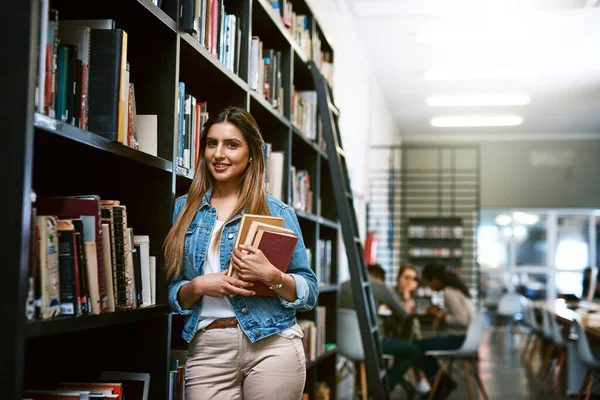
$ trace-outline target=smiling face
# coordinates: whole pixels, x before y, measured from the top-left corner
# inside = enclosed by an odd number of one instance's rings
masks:
[[[207,166],[216,183],[221,183],[238,182],[248,167],[249,161],[249,149],[248,144],[240,130],[234,125],[227,122],[221,122],[213,125],[207,133],[207,139],[205,151],[205,157]]]

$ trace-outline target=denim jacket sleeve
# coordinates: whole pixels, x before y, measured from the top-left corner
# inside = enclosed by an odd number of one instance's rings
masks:
[[[281,211],[284,218],[284,226],[294,231],[298,237],[298,241],[288,268],[287,273],[294,278],[296,285],[297,300],[292,303],[280,297],[281,304],[286,308],[301,311],[305,311],[313,309],[316,305],[318,294],[318,286],[316,276],[312,270],[310,269],[305,246],[297,217],[291,208],[286,207]]]
[[[168,292],[168,299],[169,305],[172,311],[178,314],[185,315],[189,315],[193,313],[193,309],[186,310],[182,309],[177,299],[180,288],[191,281],[184,278],[183,270],[180,274],[174,277],[170,280]],[[173,225],[178,216],[186,200],[185,196],[176,199],[173,214],[172,221]]]

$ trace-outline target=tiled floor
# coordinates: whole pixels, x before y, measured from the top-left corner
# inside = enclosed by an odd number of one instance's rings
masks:
[[[519,400],[524,399],[557,400],[567,399],[567,395],[560,395],[552,389],[550,379],[543,381],[529,368],[524,366],[519,359],[524,335],[514,334],[502,330],[491,335],[489,332],[484,335],[480,349],[480,371],[481,377],[490,399],[502,399]],[[455,374],[455,378],[460,387],[451,395],[449,399],[456,400],[468,398],[463,376]],[[534,365],[536,373],[540,361],[536,358]],[[479,392],[477,398],[482,398]],[[472,384],[476,387],[473,379]]]

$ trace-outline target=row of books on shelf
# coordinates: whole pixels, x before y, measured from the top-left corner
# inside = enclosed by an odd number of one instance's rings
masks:
[[[318,36],[317,36],[313,42],[313,51],[312,58],[316,65],[318,69],[326,80],[330,87],[333,87],[333,64],[332,53],[328,51],[322,50],[321,41]]]
[[[288,29],[293,39],[298,45],[309,59],[313,60],[330,86],[333,86],[332,75],[333,77],[333,62],[331,53],[322,49],[322,42],[318,35],[310,33],[308,16],[303,14],[296,14],[293,7],[293,3],[288,0],[269,0],[270,5],[278,14],[283,23]]]
[[[185,82],[179,82],[178,87],[177,119],[178,127],[178,140],[177,165],[192,171],[195,171],[199,150],[201,133],[204,125],[209,117],[207,109],[207,102],[198,100],[192,95],[185,92]]]
[[[303,333],[302,341],[305,354],[306,362],[310,362],[315,360],[323,354],[324,354],[326,347],[326,334],[326,308],[323,306],[316,306],[316,315],[317,319],[316,321],[310,320],[298,320],[298,324]]]
[[[110,19],[100,19],[66,20],[60,19],[58,10],[47,8],[50,0],[43,0],[40,25],[41,29],[38,50],[38,71],[35,101],[37,112],[84,130],[88,130],[111,140],[117,141],[127,146],[156,155],[156,115],[137,115],[135,99],[135,87],[130,78],[131,73],[127,59],[128,36],[126,30],[116,29],[115,21]]]
[[[155,293],[156,259],[150,255],[150,236],[133,234],[133,228],[128,226],[126,206],[115,200],[101,200],[99,196],[94,195],[59,197],[37,196],[33,195],[30,247],[28,271],[29,289],[26,307],[27,320],[52,318],[59,316],[74,316],[119,311],[155,304]]]
[[[308,57],[310,57],[311,51],[311,35],[309,27],[309,20],[307,15],[301,14],[297,14],[294,10],[292,2],[287,0],[269,0],[270,5],[278,14],[283,24],[290,32],[293,39]]]
[[[150,373],[140,372],[101,371],[97,380],[87,381],[65,381],[51,387],[43,388],[26,388],[24,391],[24,400],[86,400],[90,399],[107,400],[111,399],[118,400],[134,399],[145,400],[149,400]]]
[[[297,91],[293,85],[292,87],[292,92],[291,123],[308,139],[315,142],[317,141],[317,95],[316,91]]]
[[[265,176],[267,193],[280,200],[285,202],[283,195],[284,169],[285,159],[285,152],[281,151],[272,151],[272,143],[265,143],[263,150],[265,161],[265,167],[266,171]]]
[[[332,268],[332,240],[320,239],[317,244],[318,248],[317,255],[318,259],[315,268],[315,273],[317,277],[317,280],[320,286],[327,286],[332,284],[331,276]]]
[[[311,189],[311,181],[309,173],[305,170],[299,169],[292,165],[291,167],[292,187],[292,205],[294,209],[309,213],[313,213],[313,193]]]
[[[452,239],[454,238],[459,239],[463,237],[463,227],[459,225],[455,226],[443,226],[421,225],[410,225],[408,228],[408,238],[431,238]]]
[[[282,81],[281,64],[282,53],[278,50],[263,48],[263,43],[258,36],[253,36],[251,41],[250,52],[249,75],[249,87],[264,97],[277,111],[282,112],[284,108],[283,99],[284,98]]]
[[[234,14],[225,12],[225,4],[224,0],[184,0],[182,3],[182,30],[189,33],[204,47],[212,54],[218,58],[220,62],[233,72],[239,74],[241,35],[241,27],[240,18]]]
[[[463,250],[460,248],[434,248],[426,247],[428,248],[418,247],[414,247],[409,249],[409,255],[412,257],[438,257],[442,258],[457,257],[463,257]]]

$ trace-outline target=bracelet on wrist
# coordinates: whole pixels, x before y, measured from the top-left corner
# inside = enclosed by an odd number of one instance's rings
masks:
[[[283,285],[285,278],[285,274],[281,271],[279,271],[279,272],[281,276],[281,282],[277,285],[268,287],[272,290],[276,289],[280,289],[284,286]]]

